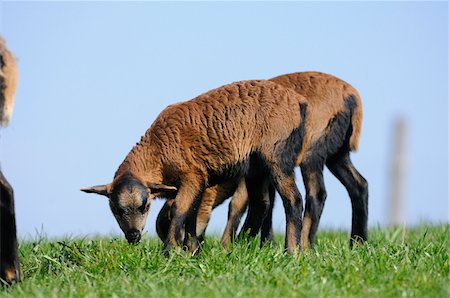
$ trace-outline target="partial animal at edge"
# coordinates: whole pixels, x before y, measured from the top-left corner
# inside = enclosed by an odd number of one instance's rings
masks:
[[[0,169],[0,263],[0,278],[7,284],[11,284],[22,279],[22,272],[18,256],[18,249],[15,214],[14,199],[14,192],[12,187],[8,182]],[[7,49],[5,40],[0,35],[0,126],[7,126],[11,118],[14,104],[14,100],[18,78],[18,74],[16,62],[13,54]]]

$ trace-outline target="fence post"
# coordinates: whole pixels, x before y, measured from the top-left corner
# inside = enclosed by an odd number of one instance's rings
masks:
[[[405,225],[405,200],[404,196],[405,172],[406,157],[405,156],[406,148],[405,144],[406,139],[407,121],[402,117],[400,117],[395,120],[394,128],[393,152],[390,168],[391,166],[390,181],[390,204],[389,225]]]

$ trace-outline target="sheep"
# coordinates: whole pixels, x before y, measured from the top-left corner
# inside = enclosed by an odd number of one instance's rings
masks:
[[[309,136],[308,147],[300,166],[306,189],[306,204],[301,239],[301,244],[304,249],[313,245],[316,232],[327,194],[323,180],[323,169],[325,164],[346,188],[350,196],[352,207],[352,225],[350,243],[351,247],[357,241],[367,241],[368,201],[368,186],[367,182],[356,169],[351,162],[349,152],[357,150],[362,123],[362,106],[359,94],[354,88],[347,83],[331,75],[317,72],[300,72],[280,76],[270,80],[276,83],[292,89],[305,97],[308,102],[311,132]],[[242,215],[250,202],[249,213],[242,229],[249,232],[250,236],[256,235],[261,227],[262,244],[272,236],[271,212],[261,211],[261,204],[255,205],[247,197],[246,184],[233,182],[237,189],[230,203],[228,221],[222,239],[222,244],[226,247],[236,232]],[[203,235],[211,213],[212,208],[222,203],[234,191],[230,190],[224,195],[215,195],[216,188],[204,196],[200,210],[204,210],[198,217],[198,235]],[[160,238],[164,237],[170,221],[170,217],[167,210],[172,202],[168,201],[161,210],[157,222],[157,231]],[[260,182],[261,191],[265,201],[272,209],[275,192],[273,186]]]
[[[0,170],[0,225],[0,278],[8,284],[21,280],[22,275],[18,254],[14,201],[14,196],[13,189]],[[0,35],[0,126],[4,127],[8,125],[12,114],[15,94],[18,77],[17,65],[13,55],[6,46],[5,40]]]
[[[299,248],[303,208],[301,195],[295,183],[294,168],[298,165],[306,145],[303,141],[308,139],[307,103],[303,97],[294,91],[269,81],[252,81],[237,82],[214,89],[189,101],[172,105],[164,109],[134,148],[129,153],[116,172],[112,183],[80,189],[83,191],[107,196],[112,212],[129,242],[136,243],[140,240],[152,199],[158,197],[173,199],[174,203],[170,210],[171,222],[165,242],[165,250],[179,246],[182,239],[181,230],[184,226],[185,232],[183,245],[192,252],[198,251],[196,227],[197,214],[205,189],[229,180],[239,180],[245,178],[248,183],[256,184],[261,177],[267,177],[281,195],[285,207],[286,219],[286,232],[285,247],[290,254]]]

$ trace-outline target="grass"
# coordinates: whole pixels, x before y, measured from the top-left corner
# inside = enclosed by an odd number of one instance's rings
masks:
[[[65,239],[58,241],[49,241],[44,238],[20,243],[20,255],[25,278],[23,282],[12,287],[0,289],[0,297],[174,297],[178,296],[219,297],[290,297],[295,296],[356,297],[449,297],[449,225],[444,224],[435,226],[427,225],[407,230],[405,235],[401,229],[371,229],[369,242],[352,250],[348,246],[348,232],[322,231],[318,233],[315,249],[295,256],[286,255],[283,251],[283,238],[278,235],[276,245],[260,249],[257,241],[240,241],[226,251],[221,248],[218,237],[210,236],[197,257],[190,256],[183,252],[171,252],[167,258],[162,253],[162,244],[156,238],[146,239],[138,245],[128,245],[122,238],[74,239]]]

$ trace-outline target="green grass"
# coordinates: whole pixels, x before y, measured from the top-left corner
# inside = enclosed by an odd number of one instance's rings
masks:
[[[449,224],[435,226],[427,225],[407,230],[404,236],[401,229],[373,229],[369,232],[370,242],[351,250],[348,246],[348,232],[322,231],[318,233],[316,249],[293,256],[283,253],[283,238],[279,235],[276,246],[259,249],[257,241],[240,241],[225,251],[221,248],[218,237],[210,236],[197,257],[190,256],[183,252],[172,252],[168,258],[162,254],[162,245],[156,238],[146,239],[137,246],[129,245],[122,238],[72,239],[53,241],[42,239],[20,243],[20,254],[25,278],[23,282],[12,287],[0,289],[0,297],[134,297],[138,296],[153,297],[192,296],[207,297],[290,297],[294,296],[359,297],[449,297]]]

